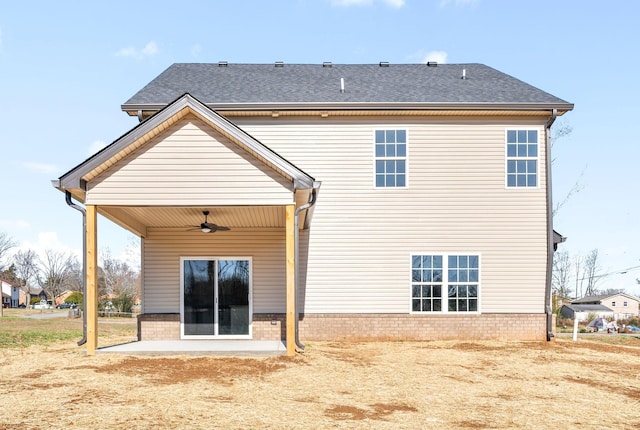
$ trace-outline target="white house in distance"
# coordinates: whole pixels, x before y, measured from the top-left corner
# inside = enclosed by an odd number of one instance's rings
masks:
[[[0,278],[0,282],[2,295],[2,306],[8,308],[14,308],[18,307],[19,303],[19,287],[16,285],[4,279]]]
[[[243,64],[218,63],[210,64],[173,64],[123,105],[122,109],[141,123],[98,153],[54,181],[54,186],[85,206],[87,222],[88,353],[97,347],[95,316],[97,212],[142,238],[142,313],[139,318],[139,339],[276,339],[285,341],[289,355],[306,340],[473,339],[497,338],[539,340],[552,338],[550,282],[554,237],[551,214],[550,128],[557,117],[574,108],[572,104],[482,64]]]
[[[602,295],[588,296],[572,301],[570,306],[574,308],[582,308],[586,312],[596,313],[600,316],[609,318],[617,321],[623,319],[634,318],[640,316],[640,299],[632,295],[624,293],[616,293],[614,294],[606,294]],[[600,314],[599,310],[605,313]]]

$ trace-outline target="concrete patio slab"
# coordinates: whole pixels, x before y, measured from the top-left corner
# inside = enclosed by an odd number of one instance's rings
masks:
[[[234,340],[177,340],[175,341],[138,341],[117,345],[98,348],[96,354],[112,353],[138,355],[213,355],[236,356],[274,356],[286,354],[286,347],[284,343],[280,341]]]

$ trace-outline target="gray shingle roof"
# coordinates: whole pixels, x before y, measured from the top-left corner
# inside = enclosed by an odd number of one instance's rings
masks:
[[[458,107],[484,107],[506,105],[516,105],[524,109],[547,108],[557,108],[564,111],[572,109],[574,105],[483,64],[445,64],[430,67],[425,64],[391,64],[385,67],[367,64],[334,64],[327,68],[320,64],[285,64],[279,68],[272,64],[228,64],[222,67],[217,63],[178,63],[172,65],[122,105],[123,110],[132,111],[139,109],[156,110],[176,99],[185,93],[189,93],[207,105],[222,107],[261,107],[274,106],[311,108],[317,105],[340,107],[367,105],[379,108],[388,105],[435,107],[450,105]],[[341,79],[344,79],[344,92],[341,92]],[[467,79],[462,80],[463,70]]]
[[[610,308],[600,304],[575,304],[571,303],[573,304],[567,305],[568,304],[562,305],[576,312],[581,312],[598,311],[613,312]]]

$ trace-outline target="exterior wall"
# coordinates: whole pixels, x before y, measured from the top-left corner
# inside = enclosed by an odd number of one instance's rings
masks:
[[[228,232],[218,232],[211,234],[204,234],[199,231],[186,232],[182,229],[162,230],[149,230],[143,246],[143,313],[180,313],[180,257],[228,257],[239,256],[252,258],[252,294],[253,312],[259,313],[284,312],[286,295],[285,284],[285,229],[264,229],[256,230],[235,228]]]
[[[546,341],[545,315],[529,314],[458,315],[452,316],[439,315],[434,316],[353,314],[338,315],[333,314],[302,315],[300,322],[300,336],[303,343],[307,341],[378,341],[399,340],[416,341],[439,340],[507,340]],[[179,314],[160,314],[158,315],[140,315],[138,320],[139,332],[139,340],[179,340]],[[260,340],[285,340],[285,319],[283,314],[254,314],[253,339]]]
[[[611,309],[613,312],[615,320],[639,316],[640,314],[639,301],[626,295],[619,295],[611,296],[606,298],[601,301],[601,304]],[[625,301],[627,304],[626,308],[624,305]]]
[[[226,138],[193,116],[188,116],[170,127],[162,134],[132,153],[89,183],[86,203],[102,205],[131,205],[198,206],[259,204],[271,205],[293,203],[293,196],[290,183],[252,156],[244,152]]]
[[[308,262],[303,274],[303,311],[307,314],[397,313],[406,315],[410,310],[410,254],[415,253],[478,253],[481,259],[480,313],[544,313],[544,301],[547,245],[544,118],[468,118],[400,117],[393,120],[378,118],[296,120],[282,117],[277,119],[232,118],[238,125],[288,160],[322,182],[306,249]],[[375,129],[406,129],[408,137],[408,188],[376,189],[374,185],[374,133]],[[505,131],[510,128],[537,129],[539,136],[538,188],[533,189],[507,189],[505,183]]]

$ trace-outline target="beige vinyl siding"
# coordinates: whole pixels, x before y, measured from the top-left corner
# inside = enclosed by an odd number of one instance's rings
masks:
[[[279,205],[293,202],[291,181],[286,179],[212,129],[200,120],[190,115],[172,125],[160,136],[153,139],[90,182],[86,203],[104,205],[214,206],[219,205]]]
[[[542,313],[544,309],[546,243],[544,118],[506,118],[453,120],[442,118],[401,118],[391,121],[363,117],[356,120],[318,119],[307,124],[293,119],[264,120],[258,119],[237,119],[238,125],[278,153],[323,183],[311,226],[303,304],[306,313],[407,313],[410,308],[410,254],[415,253],[448,253],[479,254],[482,261],[481,274],[480,311],[484,313]],[[539,130],[538,188],[533,189],[507,189],[505,185],[505,132],[506,128],[526,128]],[[374,133],[375,129],[406,129],[408,143],[407,188],[375,189],[374,184]]]
[[[183,229],[149,229],[147,237],[144,241],[144,284],[143,299],[144,313],[180,313],[180,257],[252,257],[252,280],[253,312],[258,313],[283,313],[285,309],[285,256],[284,229],[262,229],[258,230],[236,229],[229,232],[220,232],[212,234],[204,234],[198,231],[185,233]]]

